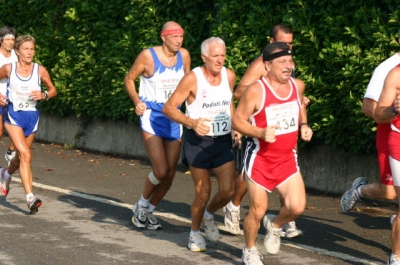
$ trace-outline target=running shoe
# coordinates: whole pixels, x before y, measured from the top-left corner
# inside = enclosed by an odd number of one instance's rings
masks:
[[[302,230],[297,229],[295,221],[292,221],[287,223],[282,226],[282,231],[283,231],[281,236],[283,237],[290,238],[299,237],[303,236],[303,234]]]
[[[256,246],[251,247],[253,248],[247,249],[248,248],[243,248],[242,256],[242,260],[245,265],[263,265],[263,262],[261,261],[263,258],[263,257],[261,254],[260,255]]]
[[[351,210],[355,205],[358,202],[362,200],[360,195],[357,190],[358,187],[368,184],[367,180],[362,177],[358,177],[360,178],[355,179],[352,185],[351,189],[350,189],[343,194],[340,204],[341,204],[341,208],[343,212],[347,212]]]
[[[241,232],[240,227],[240,210],[241,209],[237,210],[230,209],[229,204],[229,202],[224,208],[223,206],[224,216],[224,223],[228,230],[233,234],[237,235]]]
[[[389,258],[389,259],[387,264],[390,265],[400,265],[400,256],[397,256],[393,257]]]
[[[283,228],[275,228],[273,227],[271,222],[267,216],[266,214],[263,219],[263,224],[267,232],[265,237],[264,238],[264,245],[268,254],[276,254],[279,252],[280,248],[282,229]]]
[[[205,231],[205,233],[207,237],[211,242],[215,242],[219,240],[220,239],[220,235],[217,227],[215,222],[214,221],[213,217],[209,220],[208,220],[204,218],[201,224],[201,226]]]
[[[189,237],[189,241],[188,246],[189,250],[196,252],[202,252],[206,251],[206,244],[204,238],[200,235],[202,234],[196,234],[194,235]]]
[[[10,188],[11,176],[10,178],[7,182],[5,179],[5,177],[4,175],[7,168],[1,168],[0,173],[0,196],[6,197],[8,195]]]
[[[8,149],[5,154],[5,159],[8,165],[9,165],[12,159],[16,154],[16,150],[12,150]]]
[[[155,230],[163,228],[162,227],[160,223],[159,223],[157,219],[154,215],[153,212],[148,212],[147,217],[147,224],[146,228],[151,230]]]
[[[33,196],[27,200],[27,206],[30,212],[30,214],[34,214],[38,212],[38,208],[42,205],[42,201],[38,198]]]
[[[136,203],[133,208],[133,213],[132,222],[136,227],[141,228],[146,228],[147,224],[147,218],[148,214],[147,207],[142,207],[144,206],[139,207],[138,204],[139,203]]]

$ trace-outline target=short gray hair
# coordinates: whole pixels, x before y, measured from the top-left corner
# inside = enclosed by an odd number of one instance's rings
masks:
[[[209,47],[214,44],[222,44],[225,48],[225,43],[221,38],[217,37],[210,37],[202,42],[201,47],[201,54],[207,56],[208,56],[210,51]]]

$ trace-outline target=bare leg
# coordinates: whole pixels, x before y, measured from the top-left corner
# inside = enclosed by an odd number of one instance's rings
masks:
[[[195,188],[195,197],[191,209],[192,224],[191,226],[193,231],[196,231],[200,229],[201,221],[202,221],[205,209],[210,197],[211,188],[210,183],[210,174],[207,169],[203,169],[197,168],[190,166],[190,169]]]
[[[258,232],[260,227],[260,222],[264,215],[267,210],[268,204],[268,199],[267,192],[254,183],[246,177],[246,185],[247,185],[250,202],[249,208],[249,212],[247,216],[244,221],[244,231],[243,229],[245,240],[246,248],[249,249],[255,246]]]
[[[32,193],[33,189],[33,180],[31,168],[32,155],[31,150],[31,146],[34,140],[35,134],[32,134],[25,138],[22,128],[17,126],[11,125],[6,123],[5,127],[8,132],[10,136],[12,141],[15,145],[18,155],[16,156],[12,160],[8,169],[9,173],[13,174],[19,167],[20,171],[21,180],[26,194]]]
[[[242,181],[242,173],[241,173],[236,177],[235,184],[235,191],[231,201],[233,205],[238,206],[240,205],[243,198],[247,191],[246,183],[243,179]]]
[[[157,185],[153,185],[148,178],[145,179],[145,183],[142,194],[145,199],[150,199],[150,203],[155,206],[158,205],[170,188],[175,174],[181,146],[181,140],[168,142],[159,137],[143,132],[143,136],[147,153],[149,156],[151,162],[154,175],[161,182]]]
[[[226,163],[219,167],[214,169],[213,170],[217,178],[218,178],[219,188],[218,192],[214,196],[210,202],[207,207],[208,212],[215,213],[219,209],[226,205],[232,197],[234,192],[235,178],[236,174],[235,165],[235,161],[230,162]]]

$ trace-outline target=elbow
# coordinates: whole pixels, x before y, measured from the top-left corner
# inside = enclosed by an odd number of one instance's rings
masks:
[[[233,130],[238,131],[239,131],[239,127],[238,126],[237,121],[233,116],[232,122],[232,126]]]
[[[162,109],[162,113],[167,116],[167,109],[165,105],[164,105]]]
[[[234,94],[235,99],[240,100],[240,98],[241,94],[237,91],[235,91]]]
[[[372,113],[372,117],[376,123],[381,123],[385,122],[385,121],[382,116],[383,115],[382,111],[379,110],[381,109],[377,109]]]
[[[166,116],[170,118],[170,114],[171,114],[170,110],[170,106],[166,105],[164,105],[162,109],[162,113]]]
[[[368,116],[370,116],[368,111],[366,107],[364,106],[362,106],[361,112],[364,114]]]

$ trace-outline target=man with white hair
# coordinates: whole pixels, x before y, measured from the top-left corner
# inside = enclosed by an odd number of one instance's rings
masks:
[[[191,251],[206,251],[206,244],[200,233],[200,226],[204,229],[208,239],[213,242],[218,241],[220,237],[213,215],[216,211],[228,203],[233,194],[236,175],[234,157],[232,150],[232,139],[236,142],[240,141],[240,135],[232,131],[231,118],[234,112],[234,104],[232,98],[233,89],[235,84],[235,73],[231,70],[224,67],[226,49],[224,41],[217,37],[211,37],[203,42],[201,46],[201,55],[204,65],[197,67],[183,77],[174,93],[166,103],[163,109],[163,113],[173,120],[187,127],[183,144],[183,162],[189,165],[190,170],[195,186],[195,198],[192,204],[192,223],[188,246]],[[211,188],[210,170],[215,174],[219,185],[218,190],[209,203]],[[177,108],[184,102],[186,103],[186,116]]]

